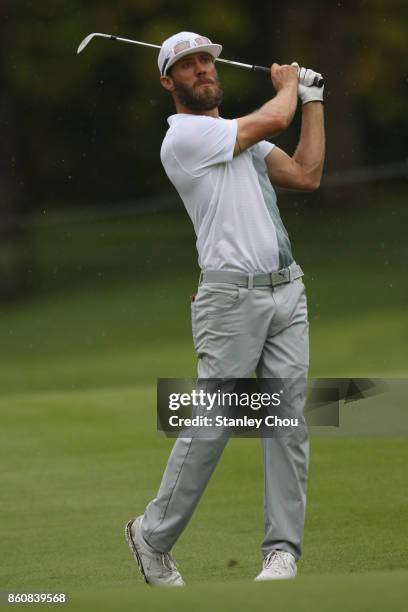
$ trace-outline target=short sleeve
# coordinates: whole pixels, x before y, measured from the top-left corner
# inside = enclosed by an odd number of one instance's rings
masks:
[[[229,120],[199,115],[186,117],[177,121],[171,138],[172,152],[177,161],[184,170],[194,176],[201,176],[211,167],[217,164],[232,162],[237,132],[237,119]]]
[[[259,155],[264,158],[270,153],[275,146],[275,145],[269,142],[270,141],[263,140],[253,146],[256,147]]]

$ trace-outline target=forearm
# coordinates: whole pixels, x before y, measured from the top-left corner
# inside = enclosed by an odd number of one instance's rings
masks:
[[[234,155],[239,155],[248,148],[265,139],[270,138],[287,129],[291,122],[296,111],[298,91],[298,78],[296,68],[286,65],[280,66],[274,63],[271,68],[271,75],[272,83],[277,93],[275,97],[267,102],[259,109],[251,114],[237,119],[237,136],[234,151]]]
[[[325,151],[325,141],[324,118],[323,104],[320,102],[310,102],[302,106],[302,118],[300,139],[293,158],[302,168],[306,183],[315,188],[319,186],[323,170]]]
[[[292,121],[297,107],[297,83],[291,83],[290,85],[278,91],[277,95],[262,106],[257,112],[260,120],[270,124],[270,132],[267,137],[271,137],[288,127]]]

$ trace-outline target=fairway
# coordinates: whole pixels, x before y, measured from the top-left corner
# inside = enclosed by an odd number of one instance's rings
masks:
[[[211,582],[204,585],[186,587],[182,592],[178,590],[170,593],[156,590],[129,588],[81,592],[77,591],[72,596],[72,610],[111,610],[113,605],[122,610],[161,610],[188,611],[192,609],[200,611],[213,610],[218,612],[250,609],[254,610],[284,612],[292,611],[301,612],[317,611],[350,612],[381,612],[387,605],[394,610],[406,610],[407,586],[408,572],[377,572],[348,575],[342,574],[329,574],[298,577],[295,582],[266,583],[258,585],[245,582]]]
[[[263,475],[259,440],[231,439],[194,517],[173,551],[188,588],[179,592],[151,590],[143,584],[123,536],[124,522],[141,513],[156,492],[173,442],[156,434],[156,378],[161,377],[190,377],[195,375],[195,360],[190,336],[189,297],[195,286],[194,245],[183,238],[192,230],[177,216],[157,221],[150,218],[110,230],[109,241],[121,243],[119,251],[132,241],[135,270],[114,278],[114,267],[101,282],[79,277],[77,287],[60,291],[57,284],[40,298],[0,311],[0,384],[0,447],[2,500],[0,590],[67,592],[73,609],[102,609],[192,610],[247,610],[248,605],[261,610],[381,610],[391,605],[393,612],[406,609],[408,566],[407,515],[407,438],[312,438],[310,476],[304,548],[297,581],[283,584],[253,584],[261,565]],[[330,262],[321,262],[317,245],[298,241],[299,261],[306,261],[311,329],[311,376],[402,377],[407,373],[406,345],[408,325],[404,266],[395,262],[391,273],[364,259],[363,253],[375,253],[380,227],[361,243],[356,242],[352,256],[339,237],[325,236],[345,262],[334,274]],[[74,238],[59,254],[61,267],[68,278],[80,257]],[[43,248],[44,276],[58,236],[51,233],[37,237]],[[171,255],[167,269],[152,277],[158,261],[152,234]],[[361,236],[365,218],[356,216],[351,232]],[[346,265],[349,258],[359,262],[351,276]],[[98,247],[95,243],[92,255],[98,268]],[[170,276],[176,262],[181,274]],[[81,244],[87,241],[80,226]],[[150,261],[141,260],[142,250]]]
[[[1,584],[12,590],[66,591],[77,601],[106,603],[118,599],[125,608],[138,602],[149,609],[159,609],[166,595],[152,591],[142,583],[123,537],[123,525],[128,518],[139,513],[154,495],[172,442],[155,434],[155,388],[139,386],[134,388],[103,389],[74,392],[52,392],[6,396],[1,400],[2,426],[1,448],[3,515],[1,539],[3,558]],[[408,456],[406,439],[313,439],[304,557],[299,568],[300,579],[289,585],[253,585],[252,580],[260,566],[259,544],[262,538],[262,498],[263,488],[259,440],[232,440],[191,523],[175,549],[175,555],[189,587],[184,593],[169,595],[176,609],[187,609],[193,603],[223,609],[220,599],[224,592],[232,608],[241,609],[242,598],[255,602],[264,610],[266,593],[277,597],[282,607],[287,598],[294,604],[308,596],[319,610],[319,597],[333,596],[356,606],[347,609],[378,609],[361,607],[368,593],[371,602],[399,601],[406,578],[401,570],[408,567],[406,552],[406,467]]]

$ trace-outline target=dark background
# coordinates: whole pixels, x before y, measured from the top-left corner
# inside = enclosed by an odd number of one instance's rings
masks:
[[[0,292],[3,301],[39,292],[41,271],[32,221],[53,222],[61,211],[80,214],[89,209],[97,216],[109,211],[118,214],[159,211],[168,206],[177,207],[178,199],[161,166],[158,151],[167,126],[166,117],[173,112],[172,101],[159,85],[156,51],[96,38],[80,56],[75,55],[79,42],[90,32],[105,32],[158,44],[167,36],[182,29],[197,31],[224,45],[223,57],[264,65],[295,61],[323,72],[325,79],[327,150],[324,186],[318,195],[292,197],[296,202],[306,200],[311,207],[327,206],[339,213],[368,194],[371,202],[402,187],[397,177],[406,177],[406,146],[408,130],[406,47],[408,12],[406,1],[289,2],[284,4],[222,0],[204,5],[182,1],[175,4],[166,0],[102,2],[78,0],[1,0],[0,11],[2,28],[0,62],[0,128],[1,132],[0,199],[1,261]],[[231,118],[251,112],[274,94],[268,76],[257,75],[229,66],[218,65],[225,92],[222,114]],[[277,143],[291,154],[296,146],[299,116],[290,130]],[[372,186],[384,173],[388,181]]]

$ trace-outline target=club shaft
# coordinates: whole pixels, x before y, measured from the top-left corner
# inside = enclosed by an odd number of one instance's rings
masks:
[[[107,35],[110,39],[128,43],[133,44],[135,44],[148,47],[160,49],[162,47],[159,45],[157,45],[143,42],[124,38],[119,37],[112,35]]]
[[[80,53],[90,41],[95,36],[108,38],[109,39],[136,45],[159,49],[161,48],[161,46],[116,36],[107,34],[96,33],[91,35],[90,35],[79,45],[77,53]],[[270,73],[271,68],[248,64],[220,58],[216,58],[217,62],[228,64],[256,72],[261,72]],[[321,88],[324,84],[324,79],[316,77],[313,85]]]

